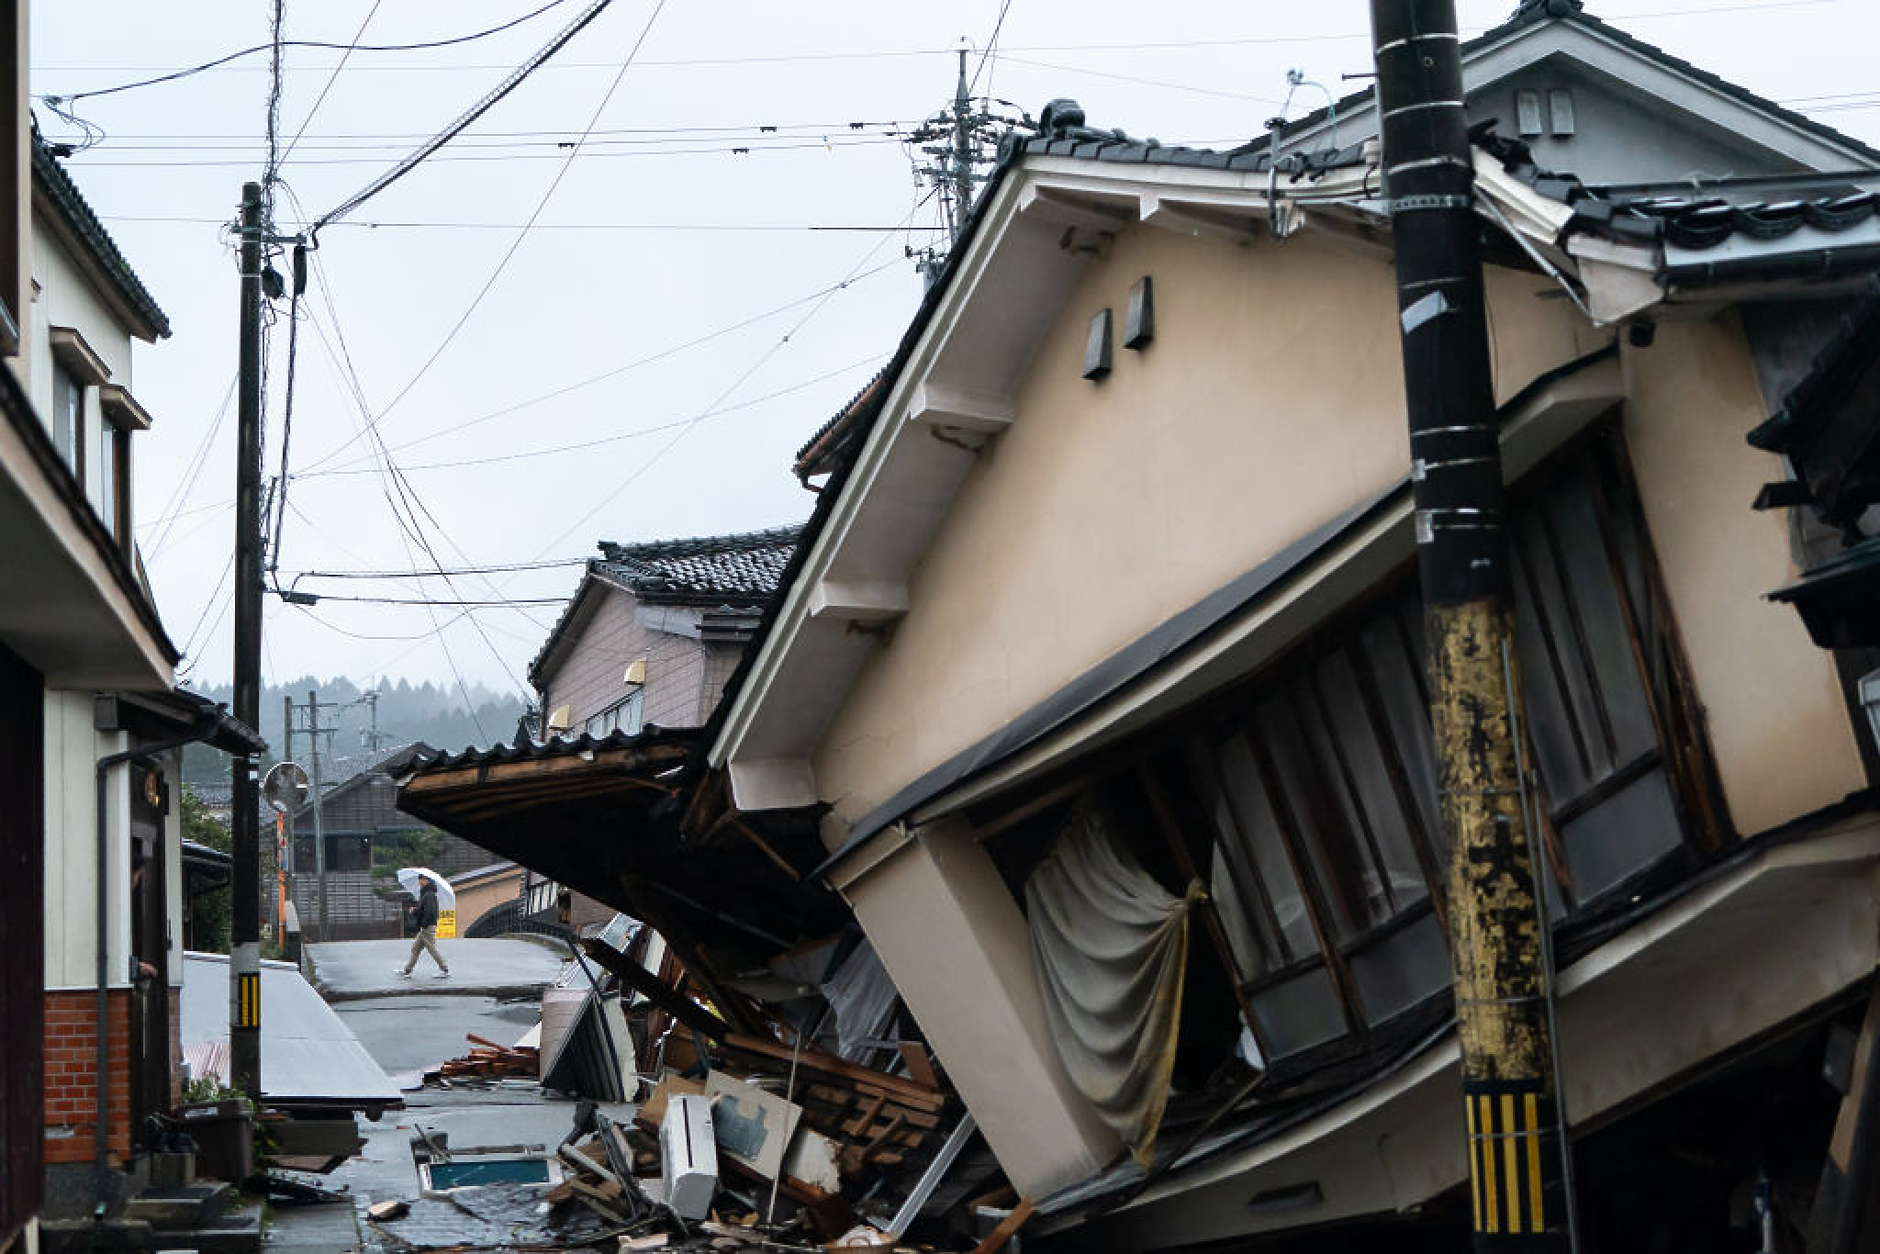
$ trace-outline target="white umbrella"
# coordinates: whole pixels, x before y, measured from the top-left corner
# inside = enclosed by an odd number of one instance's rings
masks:
[[[431,880],[436,888],[440,910],[454,910],[456,902],[454,890],[444,877],[436,872],[424,867],[409,867],[397,870],[396,877],[401,886],[415,898],[420,895],[422,880]]]

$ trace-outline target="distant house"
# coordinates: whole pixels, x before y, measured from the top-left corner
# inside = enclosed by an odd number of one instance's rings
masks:
[[[323,908],[315,827],[315,803],[310,800],[291,815],[292,843],[287,872],[303,939],[311,941],[392,937],[403,934],[403,898],[394,892],[389,900],[380,893],[396,886],[387,873],[404,863],[400,852],[404,838],[430,831],[429,825],[398,810],[396,777],[415,760],[436,752],[421,742],[410,742],[366,760],[349,775],[329,787],[324,784],[318,807],[325,843],[325,891]],[[441,848],[430,858],[429,867],[446,876],[494,862],[488,852],[457,837],[441,834]]]
[[[530,681],[538,689],[548,735],[636,731],[646,723],[671,728],[700,726],[708,719],[796,543],[800,528],[791,526],[740,534],[624,545],[602,541],[600,559],[590,559],[578,590],[528,669]]]
[[[578,590],[528,669],[543,713],[543,739],[639,732],[643,727],[694,728],[707,723],[799,539],[800,526],[788,526],[745,533],[632,544],[599,543],[600,557],[589,560]],[[580,925],[607,921],[615,910],[578,893],[563,895],[555,882],[525,876],[523,914],[541,922]]]

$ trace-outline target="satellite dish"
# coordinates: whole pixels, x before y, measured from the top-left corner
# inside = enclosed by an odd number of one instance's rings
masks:
[[[264,778],[262,789],[264,797],[277,812],[284,814],[298,808],[306,802],[312,792],[307,771],[294,762],[281,762],[271,767]]]

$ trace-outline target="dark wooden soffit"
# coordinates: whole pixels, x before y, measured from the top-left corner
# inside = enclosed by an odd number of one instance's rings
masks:
[[[697,733],[655,728],[636,736],[583,737],[434,758],[405,777],[399,792],[399,810],[658,928],[647,907],[655,902],[701,936],[727,944],[745,958],[762,956],[841,925],[848,917],[837,896],[801,874],[822,855],[812,822],[781,826],[760,834],[727,820],[690,835],[680,830],[689,792],[684,770]],[[639,900],[624,885],[640,885]]]

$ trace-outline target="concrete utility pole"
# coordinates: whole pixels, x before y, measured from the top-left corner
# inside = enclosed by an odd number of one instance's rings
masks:
[[[240,310],[233,663],[233,715],[251,728],[259,727],[262,588],[260,513],[262,373],[261,335],[263,207],[259,183],[243,184],[240,241]],[[252,753],[231,758],[231,843],[230,1052],[232,1085],[253,1099],[260,1098],[259,816],[258,765]]]
[[[315,867],[317,883],[318,916],[321,942],[329,940],[329,914],[326,854],[323,818],[323,796],[321,788],[321,758],[319,738],[323,730],[319,724],[319,704],[316,690],[310,690],[307,703],[308,727],[307,735],[310,747],[310,778],[314,825]]]
[[[953,174],[955,205],[952,238],[956,242],[964,231],[973,196],[972,105],[966,67],[967,49],[963,47],[958,51],[959,69],[953,113]]]
[[[1517,712],[1522,709],[1513,650],[1513,597],[1499,444],[1489,364],[1474,182],[1453,0],[1371,0],[1386,195],[1393,223],[1420,573],[1425,607],[1431,711],[1445,825],[1452,842],[1448,908],[1477,1250],[1560,1250],[1572,1222],[1570,1190],[1560,1184],[1565,1169],[1543,942],[1526,821]]]

